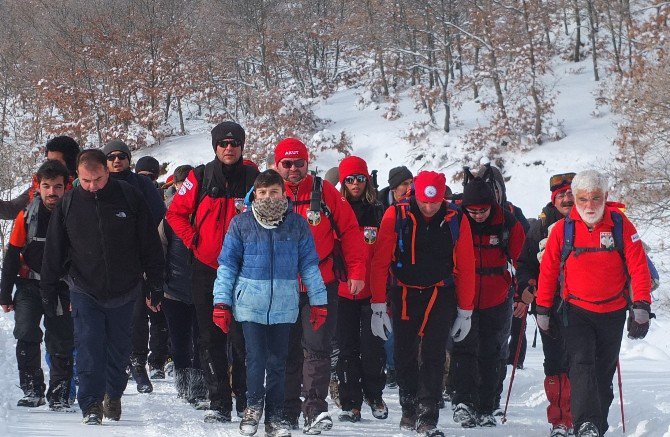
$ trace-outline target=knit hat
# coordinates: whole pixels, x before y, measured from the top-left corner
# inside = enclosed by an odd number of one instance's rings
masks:
[[[110,141],[104,146],[102,150],[105,155],[108,155],[114,151],[118,151],[123,152],[127,154],[130,161],[131,153],[129,148],[126,143],[118,139]]]
[[[405,166],[401,166],[390,169],[389,174],[388,181],[390,189],[394,189],[398,187],[402,182],[408,179],[412,179],[413,175],[409,169]]]
[[[220,141],[227,140],[233,140],[238,142],[243,149],[245,142],[245,130],[238,124],[231,121],[228,121],[220,123],[211,130],[212,146],[215,151],[217,146]]]
[[[296,138],[289,137],[282,140],[276,145],[274,153],[275,153],[275,164],[278,165],[281,160],[286,158],[295,159],[304,159],[305,161],[309,161],[309,154],[306,145]]]
[[[339,165],[339,180],[340,184],[344,184],[344,180],[347,176],[361,174],[366,176],[369,181],[370,177],[366,162],[362,158],[355,156],[349,156],[342,160]]]
[[[173,181],[176,183],[185,181],[188,175],[193,168],[191,165],[185,164],[187,165],[181,165],[176,168],[175,169],[173,175]]]
[[[444,174],[431,171],[421,171],[414,179],[415,198],[420,201],[428,203],[442,202],[446,191],[446,178]]]
[[[156,178],[160,175],[160,165],[158,161],[154,157],[150,156],[142,156],[137,162],[135,166],[135,172],[138,173],[145,171],[150,173]]]
[[[51,139],[46,143],[46,152],[62,152],[67,168],[71,175],[76,174],[76,160],[77,156],[80,151],[80,146],[73,138],[64,135],[62,136],[58,136]]]
[[[337,167],[331,167],[325,174],[323,179],[327,181],[334,185],[338,184],[339,178],[339,168]]]
[[[568,190],[571,189],[571,185],[567,184],[568,185],[564,185],[552,191],[551,196],[551,203],[554,203],[555,201],[556,196],[560,193]]]
[[[566,191],[571,188],[571,183],[576,173],[565,173],[561,174],[554,175],[550,177],[551,202],[555,203],[555,197],[561,192]]]
[[[464,207],[474,205],[487,205],[492,206],[496,201],[494,195],[489,186],[484,180],[479,177],[475,177],[474,179],[470,180],[464,188],[462,200],[462,206]]]

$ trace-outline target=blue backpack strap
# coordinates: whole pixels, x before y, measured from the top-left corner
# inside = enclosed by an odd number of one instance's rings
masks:
[[[574,222],[568,215],[564,220],[564,239],[563,246],[561,252],[561,270],[565,262],[574,248],[574,239],[575,229]]]
[[[613,238],[615,246],[625,263],[624,247],[623,236],[623,218],[621,214],[612,210],[611,215],[614,224],[613,231]]]
[[[460,233],[460,223],[462,215],[461,209],[456,205],[450,202],[447,203],[447,208],[456,212],[456,213],[448,222],[454,246],[458,240]]]

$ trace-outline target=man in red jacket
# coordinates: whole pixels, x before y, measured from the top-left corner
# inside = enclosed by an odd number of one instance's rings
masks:
[[[390,287],[389,296],[393,310],[393,329],[395,336],[395,361],[402,413],[400,428],[415,431],[421,436],[444,436],[437,427],[448,336],[459,342],[468,336],[474,304],[475,264],[472,236],[468,219],[444,200],[446,182],[445,175],[423,170],[414,180],[414,191],[409,199],[387,209],[382,219],[371,267],[371,291],[373,296],[386,290],[389,268],[396,285]],[[465,380],[462,369],[457,368],[454,375],[455,386]]]
[[[210,410],[205,417],[206,422],[229,422],[231,418],[232,404],[227,355],[227,341],[229,337],[233,347],[233,389],[236,395],[236,411],[241,415],[246,407],[246,391],[244,357],[244,342],[240,328],[234,323],[229,334],[225,334],[212,322],[213,286],[218,266],[217,258],[221,250],[225,234],[232,218],[243,209],[245,195],[253,185],[258,172],[256,168],[243,164],[242,154],[245,141],[245,131],[239,124],[232,122],[222,122],[211,131],[212,143],[216,156],[212,161],[191,171],[174,197],[166,214],[166,221],[193,254],[192,291],[200,335],[200,355],[209,390]]]
[[[366,271],[365,261],[366,247],[357,219],[350,205],[331,183],[324,180],[319,188],[308,171],[309,154],[306,146],[299,139],[287,138],[278,143],[275,149],[276,169],[285,181],[287,195],[292,202],[295,212],[306,218],[312,231],[320,261],[320,269],[328,294],[328,308],[310,308],[306,293],[300,293],[300,317],[292,329],[289,346],[289,355],[286,368],[285,416],[293,428],[297,429],[301,403],[300,399],[302,382],[302,393],[305,399],[302,408],[305,423],[302,431],[306,434],[317,434],[332,427],[332,420],[329,414],[326,400],[330,378],[330,356],[332,349],[331,343],[337,323],[338,282],[333,272],[336,241],[341,245],[342,255],[347,272],[349,290],[352,295],[357,295],[363,290]],[[310,324],[310,318],[326,317],[326,322],[320,330],[313,331]]]
[[[557,282],[560,278],[563,302],[560,314],[564,327],[563,331],[569,360],[569,375],[571,386],[571,408],[576,436],[602,436],[608,429],[607,414],[613,398],[612,379],[616,368],[628,303],[632,302],[628,326],[628,338],[644,338],[649,327],[651,279],[643,245],[633,224],[615,208],[607,204],[608,185],[606,177],[593,169],[576,174],[571,185],[575,200],[575,206],[566,218],[557,222],[549,236],[541,262],[537,298],[537,322],[540,329],[548,333],[556,327],[551,326],[550,310],[557,292]],[[568,221],[573,222],[572,249],[566,256],[564,248],[570,241],[566,241],[565,228]],[[616,247],[615,220],[622,220],[622,248]]]

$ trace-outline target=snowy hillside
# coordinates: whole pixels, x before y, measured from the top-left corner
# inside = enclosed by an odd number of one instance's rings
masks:
[[[81,425],[81,413],[53,413],[42,407],[35,409],[18,409],[15,405],[20,396],[14,351],[13,317],[12,313],[0,315],[0,436],[60,436],[86,434],[105,436],[238,436],[238,419],[227,425],[203,424],[203,415],[177,399],[170,380],[156,382],[154,394],[137,394],[134,382],[130,382],[123,400],[123,414],[120,423],[104,421],[103,426],[94,429]],[[527,153],[505,156],[508,194],[509,199],[522,208],[528,217],[534,217],[549,200],[548,178],[551,174],[594,167],[605,169],[614,152],[610,142],[615,132],[609,114],[600,112],[598,118],[592,115],[596,109],[592,95],[594,84],[588,60],[580,64],[558,64],[555,68],[558,79],[557,119],[563,120],[564,140],[546,143]],[[670,436],[670,325],[667,311],[655,307],[658,316],[645,340],[634,342],[624,339],[621,352],[626,430],[628,436]],[[391,122],[382,117],[383,108],[357,110],[355,89],[337,93],[317,108],[317,116],[333,121],[327,129],[335,134],[345,130],[352,140],[355,154],[367,160],[371,167],[379,170],[380,185],[384,187],[389,168],[404,164],[416,172],[422,166],[410,160],[411,148],[402,138],[411,122],[426,119],[425,115],[415,113],[409,97],[400,101],[399,109],[403,116]],[[468,436],[537,436],[548,435],[545,411],[547,405],[543,388],[542,353],[539,336],[537,348],[530,348],[536,323],[529,317],[527,333],[529,348],[524,369],[517,372],[510,404],[507,423],[494,429],[463,430],[452,421],[450,408],[441,411],[440,425],[447,435]],[[169,164],[169,172],[182,163],[200,164],[213,158],[208,128],[203,125],[191,127],[191,135],[167,140],[160,146],[137,151],[133,155],[133,161],[148,153]],[[383,437],[409,435],[399,430],[400,409],[397,390],[386,389],[384,395],[391,412],[386,421],[375,420],[364,407],[362,423],[356,425],[335,423],[333,429],[323,435]],[[449,135],[433,134],[431,142],[442,146],[456,164],[442,170],[450,177],[460,170],[458,159],[461,155],[457,129]],[[622,430],[619,396],[615,380],[615,398],[609,417],[611,435],[618,435]],[[342,157],[331,153],[322,155],[311,167],[317,167],[322,174]],[[464,106],[457,116],[466,125],[476,125],[476,110],[473,104]],[[643,230],[643,238],[657,248],[661,239],[651,230]],[[655,293],[667,297],[670,287],[663,271],[661,288]],[[670,260],[653,255],[658,266],[668,268]],[[458,184],[450,183],[455,191],[460,191]],[[335,416],[339,413],[333,405],[331,409]]]

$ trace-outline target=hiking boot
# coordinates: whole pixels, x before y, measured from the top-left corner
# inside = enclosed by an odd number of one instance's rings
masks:
[[[333,424],[332,419],[328,412],[323,412],[314,417],[306,417],[304,421],[303,434],[312,435],[318,435],[323,431],[327,431],[331,429]]]
[[[331,379],[329,385],[329,393],[330,397],[338,408],[341,408],[341,405],[339,395],[339,382],[336,375],[335,374],[331,374]]]
[[[189,368],[186,370],[188,374],[187,381],[188,379],[188,385],[186,393],[186,400],[197,410],[205,410],[209,409],[208,394],[208,388],[205,380],[204,373],[201,369]]]
[[[576,434],[575,433],[576,437],[600,437],[600,433],[596,425],[591,422],[583,422],[579,428]]]
[[[350,410],[343,410],[339,416],[338,417],[339,421],[342,422],[349,422],[353,423],[358,422],[361,420],[361,413],[359,409],[353,408]]]
[[[252,436],[256,434],[263,411],[262,406],[261,408],[247,407],[243,413],[243,417],[240,423],[239,428],[242,435],[248,436]]]
[[[137,391],[140,393],[151,393],[153,390],[153,386],[150,380],[146,369],[146,365],[135,361],[131,365],[131,372],[132,376],[136,383],[137,387]]]
[[[396,371],[393,369],[388,369],[386,373],[386,386],[387,388],[394,389],[398,387],[397,381],[396,378]]]
[[[174,373],[174,382],[177,393],[177,397],[182,399],[186,399],[187,397],[189,382],[189,374],[188,369],[176,369]]]
[[[46,396],[49,404],[49,409],[52,411],[66,411],[70,409],[70,398],[71,380],[61,380],[56,382],[50,383],[49,389]]]
[[[162,367],[159,367],[155,368],[151,366],[150,365],[149,378],[153,380],[160,379],[165,379],[165,372]]]
[[[224,423],[231,422],[231,411],[221,408],[212,408],[210,405],[210,409],[205,412],[204,422],[209,423]]]
[[[38,369],[37,371],[19,371],[20,387],[25,395],[17,402],[17,407],[25,407],[34,408],[45,404],[44,392],[45,388],[44,383],[44,378],[42,370]]]
[[[377,419],[386,419],[388,416],[388,408],[381,397],[376,399],[367,399],[366,401],[371,409],[372,415]]]
[[[83,423],[87,425],[101,425],[103,416],[102,410],[103,410],[101,403],[93,403],[83,414]]]
[[[288,417],[286,414],[283,421],[282,422],[286,424],[291,430],[298,430],[300,429],[299,420],[299,416],[297,417]]]
[[[497,421],[495,417],[492,413],[482,413],[477,415],[477,425],[483,427],[493,427],[497,426]]]
[[[104,417],[110,420],[115,421],[119,421],[121,416],[122,409],[121,408],[121,399],[111,399],[108,394],[105,394],[103,402],[103,413]]]
[[[416,416],[414,415],[406,415],[404,412],[401,417],[399,426],[401,430],[414,431],[416,428]]]
[[[454,422],[459,424],[465,428],[472,428],[477,425],[477,421],[476,414],[473,409],[469,406],[462,403],[458,403],[454,409],[453,418]]]
[[[444,437],[444,433],[438,429],[435,425],[423,424],[417,428],[417,436],[422,437]]]
[[[564,425],[558,424],[560,425],[554,425],[554,426],[551,431],[550,436],[551,437],[568,437],[569,433],[569,432],[568,428]]]
[[[174,376],[175,368],[174,363],[171,358],[169,358],[166,363],[164,367],[164,372],[166,376]]]
[[[291,437],[290,426],[286,421],[281,421],[277,422],[269,422],[265,424],[265,433],[266,437]]]

